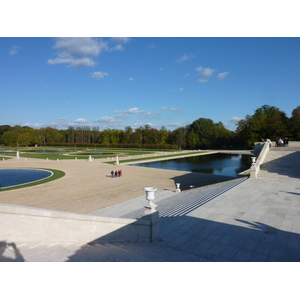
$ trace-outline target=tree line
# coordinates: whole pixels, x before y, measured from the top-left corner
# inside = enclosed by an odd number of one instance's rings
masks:
[[[248,147],[253,148],[254,142],[260,141],[263,138],[273,139],[286,136],[291,140],[300,140],[300,106],[294,109],[290,118],[281,110],[273,106],[264,105],[260,108],[256,109],[254,115],[248,115],[238,123],[237,129],[233,131],[226,129],[222,122],[214,123],[211,119],[203,118],[196,119],[192,124],[169,131],[164,126],[159,129],[153,128],[147,125],[134,129],[128,125],[124,130],[118,129],[107,129],[100,131],[99,127],[95,126],[71,126],[67,129],[59,129],[48,127],[37,129],[26,126],[16,126],[4,125],[0,126],[0,144],[6,146],[31,146],[35,145],[44,146],[81,146],[88,147],[92,146],[96,147],[141,148],[164,149],[214,149],[246,148]]]

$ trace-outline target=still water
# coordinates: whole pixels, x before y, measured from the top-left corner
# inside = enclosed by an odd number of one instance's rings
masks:
[[[23,184],[43,179],[52,176],[53,173],[49,171],[42,170],[20,169],[0,169],[0,184],[2,188],[17,185]]]
[[[250,168],[251,164],[251,155],[233,154],[225,154],[219,153],[217,154],[203,155],[169,160],[165,161],[160,161],[145,163],[134,164],[134,166],[138,166],[154,168],[192,172],[207,173],[215,175],[220,175],[236,177],[241,172]]]

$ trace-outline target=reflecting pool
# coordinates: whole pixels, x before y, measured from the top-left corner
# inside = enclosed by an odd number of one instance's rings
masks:
[[[0,169],[0,182],[1,188],[13,186],[27,183],[32,182],[50,177],[53,173],[49,171],[43,170],[20,169],[19,169]]]
[[[237,177],[239,173],[246,170],[250,168],[252,162],[250,155],[234,154],[228,154],[219,153],[215,154],[212,154],[181,158],[162,161],[158,161],[154,162],[133,164],[135,166],[149,167],[153,168],[184,171],[191,172],[207,173],[215,175],[221,175],[228,176]]]

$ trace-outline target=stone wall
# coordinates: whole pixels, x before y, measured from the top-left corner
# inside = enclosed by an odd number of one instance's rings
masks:
[[[152,241],[158,239],[159,231],[159,223],[158,212],[155,212],[150,218],[134,219],[127,219],[103,217],[94,216],[42,209],[17,206],[5,204],[0,204],[0,240],[8,242],[37,242],[49,244],[66,243],[84,244],[94,240],[100,240],[104,242],[109,242],[116,241],[121,242]]]

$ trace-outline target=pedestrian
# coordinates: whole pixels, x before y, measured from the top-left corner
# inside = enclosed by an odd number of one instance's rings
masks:
[[[122,174],[122,170],[119,171],[119,175],[121,178]]]
[[[279,147],[283,146],[283,141],[280,137],[278,141],[278,145]]]
[[[111,174],[112,179],[114,176],[114,171],[112,169]]]
[[[279,139],[280,138],[276,137],[275,147],[278,147],[279,145]]]
[[[118,177],[118,173],[119,172],[115,171],[115,177]]]
[[[288,147],[288,143],[289,143],[288,137],[285,137],[284,140],[284,146],[287,147]]]

